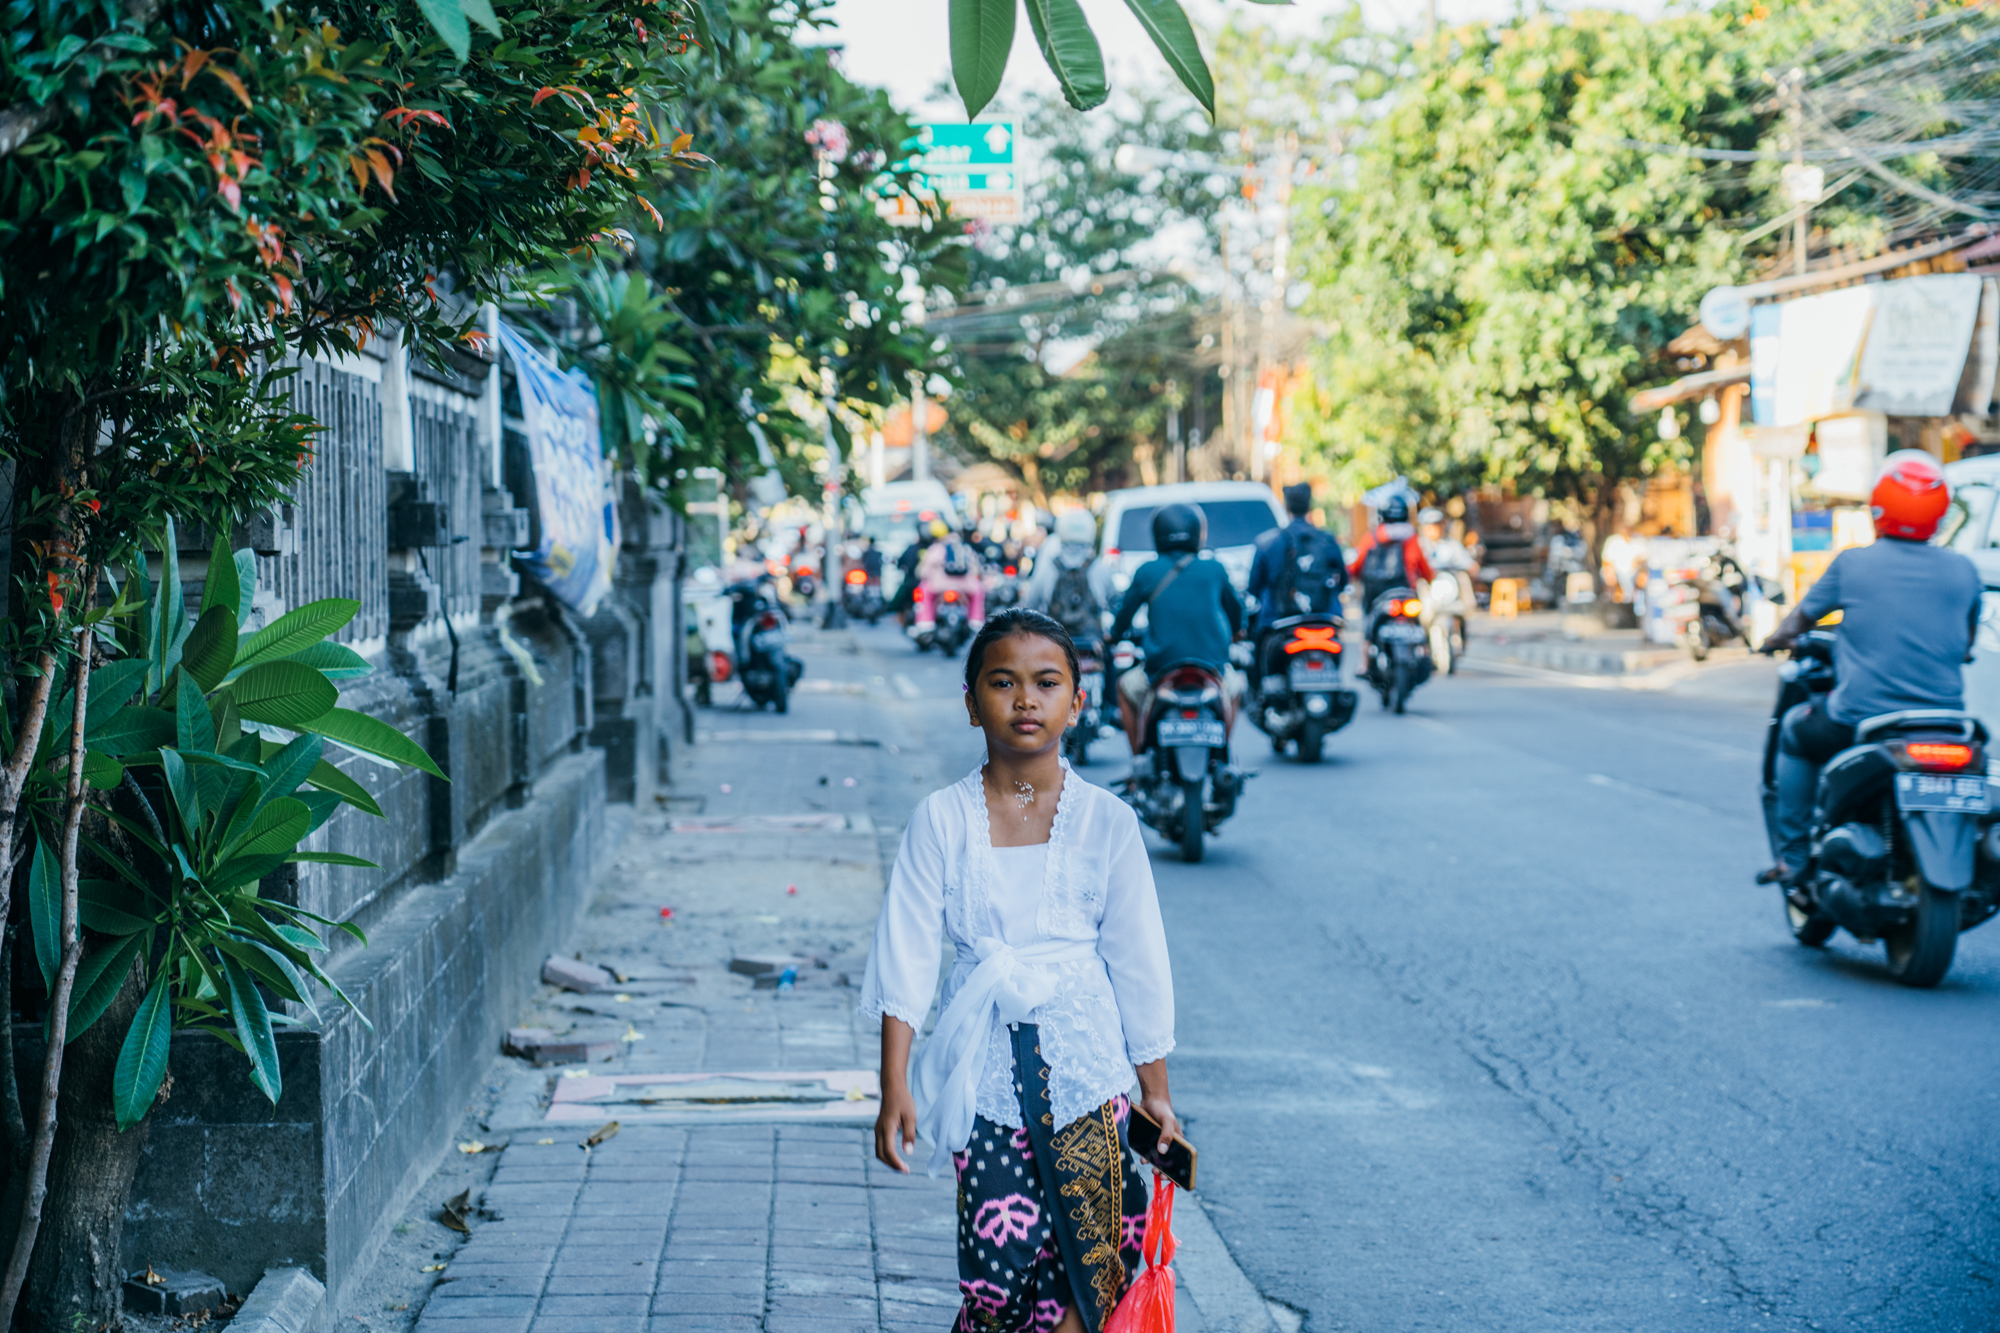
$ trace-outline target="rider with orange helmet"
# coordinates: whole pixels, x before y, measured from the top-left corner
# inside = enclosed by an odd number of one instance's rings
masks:
[[[1951,501],[1942,467],[1930,454],[1905,449],[1890,455],[1870,498],[1877,543],[1842,551],[1759,651],[1780,651],[1833,610],[1843,612],[1833,647],[1837,682],[1832,692],[1791,708],[1782,721],[1777,765],[1779,861],[1760,881],[1788,880],[1805,867],[1812,806],[1821,765],[1853,742],[1856,726],[1864,719],[1907,709],[1961,709],[1963,696],[1961,668],[1969,653],[1980,610],[1982,581],[1971,561],[1956,552],[1928,544]]]

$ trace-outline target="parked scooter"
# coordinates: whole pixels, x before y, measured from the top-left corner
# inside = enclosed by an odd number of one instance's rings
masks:
[[[1759,598],[1783,605],[1784,595],[1772,580],[1748,574],[1728,553],[1717,553],[1707,558],[1689,578],[1675,584],[1675,592],[1683,602],[1695,603],[1682,630],[1682,640],[1694,661],[1704,661],[1712,649],[1737,639],[1754,650],[1750,626],[1752,609]]]
[[[1084,638],[1075,644],[1078,657],[1079,681],[1085,700],[1076,723],[1065,732],[1063,743],[1065,755],[1073,765],[1082,766],[1088,764],[1088,749],[1091,742],[1103,733],[1106,703],[1104,695],[1106,685],[1101,640]]]
[[[1121,793],[1145,824],[1179,844],[1184,862],[1195,863],[1204,859],[1204,838],[1234,813],[1236,802],[1248,774],[1235,768],[1229,761],[1228,736],[1234,716],[1222,676],[1203,663],[1170,663],[1146,699],[1141,722],[1141,743]],[[1114,653],[1114,670],[1120,674],[1140,661],[1140,653],[1122,644]]]
[[[1799,943],[1818,948],[1842,927],[1864,942],[1883,941],[1891,975],[1909,987],[1935,987],[1951,968],[1957,935],[1992,918],[2000,902],[2000,816],[1992,809],[1986,767],[1986,729],[1974,715],[1952,710],[1922,709],[1884,714],[1859,723],[1853,744],[1821,769],[1808,861],[1791,886],[1782,886],[1787,923]],[[1794,642],[1767,730],[1763,768],[1763,807],[1774,858],[1782,849],[1776,821],[1776,769],[1780,726],[1787,709],[1834,688],[1833,633],[1814,629]]]
[[[1321,762],[1324,736],[1349,724],[1356,709],[1359,695],[1342,681],[1341,619],[1325,613],[1281,618],[1264,631],[1259,640],[1249,703],[1251,722],[1270,737],[1274,751],[1282,753],[1288,743],[1294,746],[1301,763]]]
[[[842,590],[843,608],[848,618],[862,620],[871,626],[875,625],[884,613],[885,605],[879,580],[871,580],[864,569],[857,566],[846,571]]]
[[[748,701],[760,708],[769,703],[780,714],[788,712],[789,694],[803,674],[803,662],[788,654],[788,617],[769,579],[732,583],[724,592],[731,597],[736,670]]]
[[[1430,650],[1430,636],[1421,623],[1423,603],[1412,588],[1392,588],[1377,596],[1368,615],[1370,649],[1367,668],[1368,683],[1379,692],[1384,707],[1403,714],[1410,692],[1430,678],[1434,666]]]

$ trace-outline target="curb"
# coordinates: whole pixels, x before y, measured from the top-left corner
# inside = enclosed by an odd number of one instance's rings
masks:
[[[228,1326],[232,1333],[324,1333],[327,1324],[325,1287],[305,1268],[268,1269]]]
[[[1193,1196],[1184,1192],[1176,1198],[1173,1230],[1179,1248],[1172,1266],[1186,1282],[1185,1292],[1200,1312],[1204,1333],[1279,1333],[1269,1305],[1235,1260],[1204,1209]]]
[[[1597,648],[1569,643],[1527,642],[1499,645],[1482,644],[1476,641],[1468,646],[1462,660],[1468,662],[1504,662],[1580,675],[1637,675],[1686,658],[1682,650],[1664,646],[1624,650]]]

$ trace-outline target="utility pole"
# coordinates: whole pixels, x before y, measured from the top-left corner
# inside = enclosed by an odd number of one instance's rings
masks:
[[[924,391],[923,372],[912,372],[911,413],[912,426],[911,453],[911,475],[914,480],[929,480],[931,476],[927,429],[928,405]]]
[[[1275,347],[1276,321],[1283,307],[1288,279],[1289,241],[1289,212],[1298,143],[1296,135],[1289,133],[1283,138],[1269,182],[1278,221],[1272,245],[1271,285],[1263,300],[1255,393],[1271,396],[1252,417],[1261,416],[1266,424],[1276,417]],[[1274,476],[1263,428],[1253,430],[1250,478],[1256,481]],[[1267,376],[1273,382],[1266,386]]]
[[[1221,430],[1225,452],[1234,450],[1239,440],[1239,413],[1236,398],[1241,377],[1237,363],[1235,330],[1236,326],[1235,278],[1232,262],[1230,221],[1226,209],[1219,212],[1219,239],[1223,283],[1221,291],[1222,328],[1221,333],[1222,419]]]
[[[1822,198],[1824,186],[1823,168],[1806,166],[1803,159],[1803,70],[1795,67],[1777,80],[1779,96],[1785,107],[1791,141],[1792,161],[1785,166],[1781,174],[1782,187],[1795,210],[1793,222],[1794,272],[1803,276],[1808,270],[1809,217],[1811,207]]]

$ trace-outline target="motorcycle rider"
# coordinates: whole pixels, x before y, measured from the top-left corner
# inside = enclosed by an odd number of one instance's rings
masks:
[[[916,538],[899,553],[895,563],[900,577],[897,591],[885,609],[907,626],[913,609],[918,580],[917,571],[935,536],[932,529],[943,529],[942,523],[932,523],[919,527]]]
[[[1035,553],[1033,571],[1023,592],[1022,605],[1046,612],[1063,625],[1077,643],[1100,641],[1103,637],[1103,613],[1115,600],[1110,565],[1096,554],[1097,523],[1087,510],[1071,509],[1055,520],[1053,535]]]
[[[1146,665],[1125,671],[1116,682],[1121,716],[1135,754],[1144,745],[1142,730],[1146,700],[1158,675],[1174,664],[1195,661],[1227,679],[1229,647],[1244,625],[1244,606],[1221,563],[1198,558],[1206,538],[1206,517],[1198,506],[1178,503],[1160,507],[1150,520],[1157,557],[1139,569],[1124,594],[1106,641],[1115,644],[1128,637],[1137,611],[1147,607]],[[1232,711],[1237,690],[1233,683],[1228,692]]]
[[[1759,883],[1789,882],[1805,869],[1820,766],[1853,743],[1857,724],[1871,717],[1907,709],[1962,709],[1962,663],[1969,658],[1981,606],[1982,579],[1971,561],[1957,552],[1928,544],[1949,504],[1949,490],[1941,466],[1926,452],[1902,450],[1890,454],[1870,498],[1877,542],[1842,551],[1760,649],[1767,654],[1786,648],[1827,614],[1842,611],[1834,646],[1837,683],[1830,693],[1788,710],[1781,724],[1776,765],[1777,821],[1781,846],[1778,863],[1758,876]]]
[[[1410,518],[1408,499],[1400,495],[1393,495],[1383,504],[1376,527],[1358,544],[1349,572],[1361,582],[1361,600],[1365,618],[1363,635],[1364,671],[1368,664],[1374,630],[1383,613],[1374,604],[1383,593],[1398,587],[1416,588],[1418,580],[1428,580],[1436,576]]]
[[[1339,599],[1350,577],[1337,539],[1309,521],[1313,495],[1309,482],[1284,487],[1283,497],[1291,521],[1284,527],[1260,536],[1246,588],[1250,596],[1259,599],[1255,627],[1259,634],[1277,620],[1307,611],[1338,613]],[[1302,595],[1310,607],[1297,604]]]
[[[966,602],[970,627],[975,635],[984,622],[985,587],[979,557],[971,545],[939,521],[932,524],[934,540],[917,567],[917,595],[914,607],[916,622],[921,626],[935,622],[937,598],[945,591],[957,589]]]

